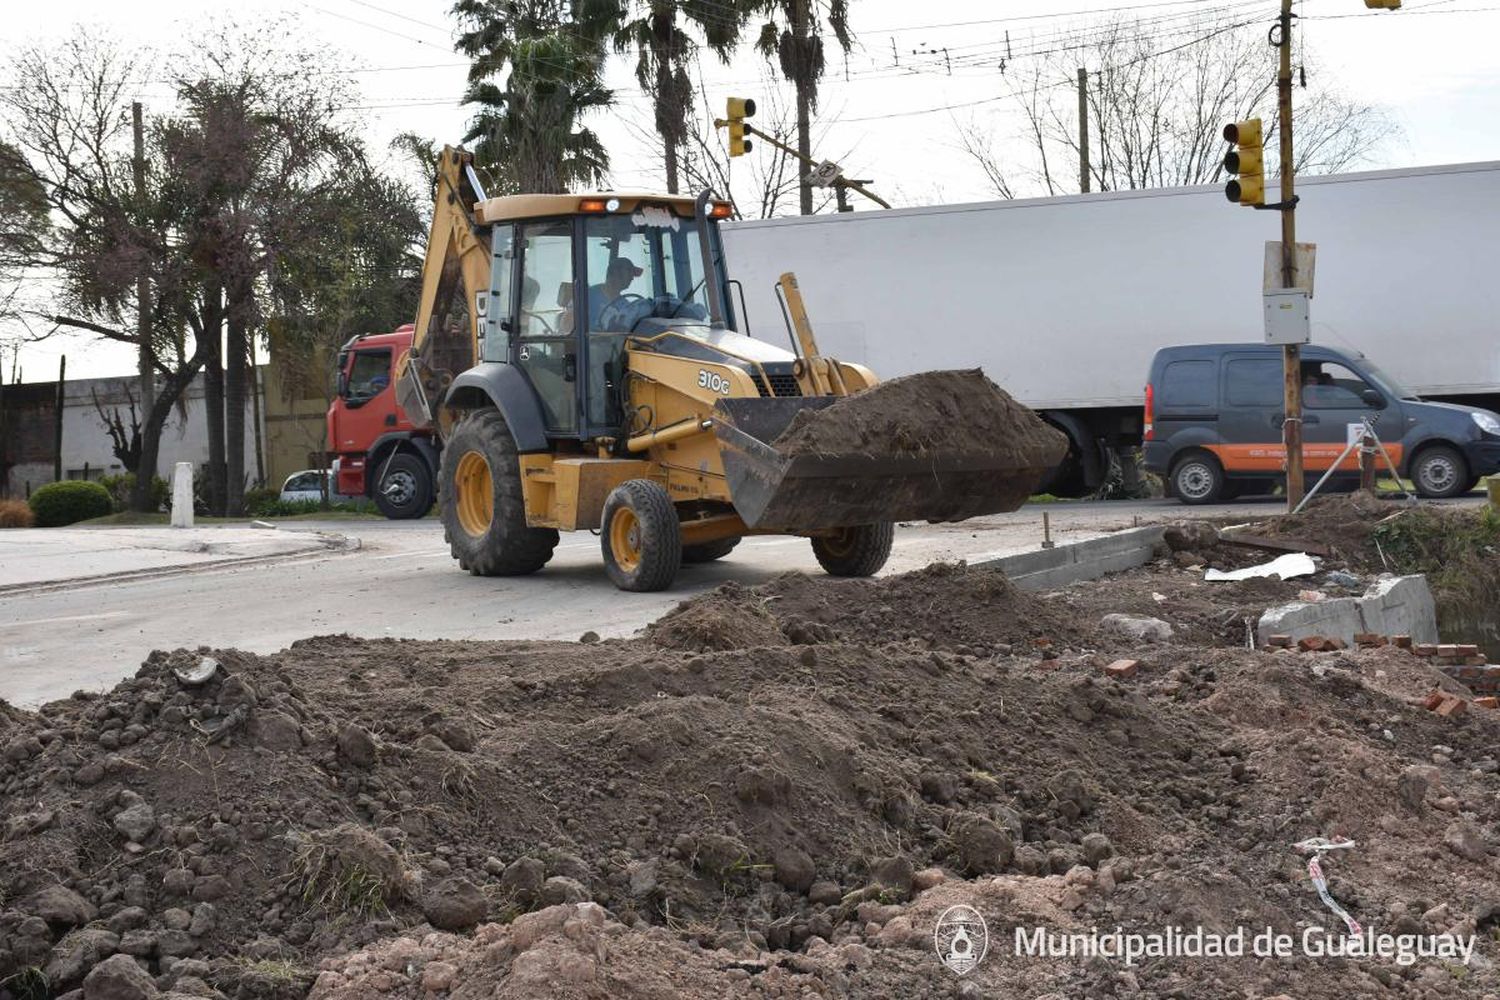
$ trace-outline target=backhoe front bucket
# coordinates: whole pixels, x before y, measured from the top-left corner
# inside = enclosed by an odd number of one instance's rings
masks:
[[[1066,454],[1065,439],[1005,396],[1003,404],[1024,414],[1024,426],[1011,414],[1007,415],[1020,429],[1008,439],[982,441],[954,426],[951,406],[915,406],[900,413],[896,425],[880,435],[889,448],[874,442],[856,451],[807,451],[807,439],[777,442],[797,420],[798,429],[823,421],[862,420],[858,400],[880,387],[852,397],[754,398],[724,399],[716,403],[714,420],[732,501],[739,516],[752,528],[797,532],[909,520],[954,521],[985,514],[1015,510],[1025,502],[1047,471]],[[1000,391],[974,372],[991,390]]]

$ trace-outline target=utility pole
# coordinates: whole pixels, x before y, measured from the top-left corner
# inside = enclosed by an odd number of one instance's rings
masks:
[[[1091,191],[1090,180],[1088,113],[1087,94],[1087,68],[1078,68],[1078,111],[1080,167],[1080,189],[1083,194]]]
[[[150,294],[148,264],[143,254],[136,289],[139,388],[142,420],[149,420],[155,404],[154,381],[154,354],[151,341]],[[136,224],[138,233],[144,230],[146,193],[143,112],[141,102],[132,102],[132,126],[134,143],[133,170],[134,193],[136,200]],[[137,468],[135,494],[132,498],[132,507],[144,508],[143,499],[150,496],[151,484],[156,472],[153,453],[152,467],[146,468],[143,463]]]
[[[797,106],[798,156],[805,163],[811,163],[810,136],[810,119],[811,111],[804,74],[811,72],[802,59],[808,50],[811,29],[808,4],[810,0],[792,0],[792,23],[797,64]],[[812,186],[803,174],[799,179],[799,208],[802,215],[813,215],[812,196]]]
[[[1277,81],[1279,113],[1280,205],[1281,218],[1282,287],[1290,289],[1297,286],[1296,262],[1292,95],[1292,0],[1281,0],[1278,43],[1279,65]],[[1285,451],[1287,508],[1289,513],[1299,505],[1304,493],[1303,436],[1300,364],[1300,343],[1283,344],[1284,405],[1283,442]]]
[[[54,446],[55,450],[54,465],[54,481],[59,482],[63,480],[63,424],[65,400],[65,380],[66,358],[64,354],[60,359],[55,405],[54,432]]]

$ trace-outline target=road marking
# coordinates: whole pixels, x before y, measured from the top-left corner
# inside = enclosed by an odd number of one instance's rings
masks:
[[[112,611],[92,614],[55,617],[15,622],[8,624],[0,624],[0,630],[13,629],[32,626],[45,625],[69,622],[75,622],[128,617],[130,613],[123,611]]]

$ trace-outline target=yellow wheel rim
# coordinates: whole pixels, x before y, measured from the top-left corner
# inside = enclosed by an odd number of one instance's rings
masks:
[[[632,572],[639,566],[641,559],[641,536],[639,519],[629,508],[622,507],[615,512],[610,525],[610,548],[617,566],[627,572]]]
[[[494,501],[491,469],[485,457],[479,452],[471,451],[466,453],[459,459],[454,478],[458,519],[465,532],[472,536],[480,536],[487,532],[493,519]]]
[[[854,548],[856,537],[856,529],[842,529],[836,534],[826,536],[822,539],[824,549],[836,557],[847,557]]]

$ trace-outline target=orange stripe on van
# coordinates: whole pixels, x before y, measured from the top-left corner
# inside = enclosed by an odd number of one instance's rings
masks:
[[[1281,443],[1255,443],[1257,444],[1209,445],[1202,446],[1217,457],[1226,471],[1232,473],[1274,473],[1283,471],[1285,450]],[[1341,444],[1303,443],[1304,470],[1321,472],[1327,470],[1345,447]],[[1359,472],[1359,454],[1357,448],[1339,465],[1340,471]],[[1399,444],[1388,444],[1384,447],[1392,460],[1399,468],[1403,457],[1403,447]],[[1377,469],[1382,473],[1388,473],[1383,460],[1377,455]]]

